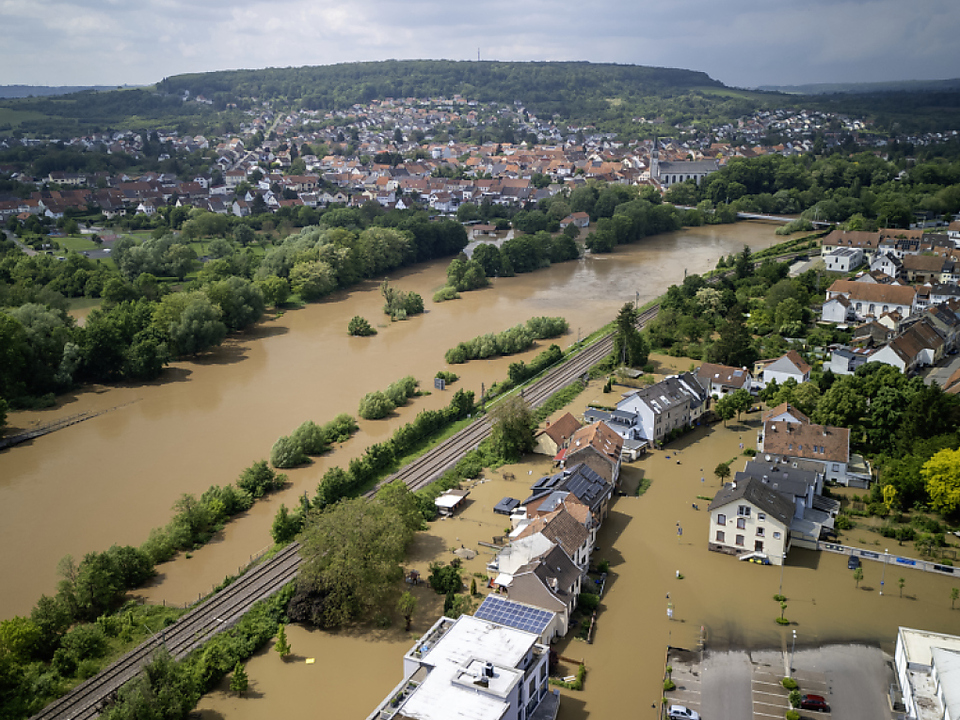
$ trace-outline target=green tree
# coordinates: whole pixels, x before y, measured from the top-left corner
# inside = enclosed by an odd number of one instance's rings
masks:
[[[412,616],[417,607],[418,601],[416,597],[410,591],[406,591],[400,595],[397,605],[397,610],[405,621],[405,631],[409,632],[411,627],[412,620]]]
[[[207,285],[204,290],[207,296],[220,310],[220,318],[229,330],[234,331],[241,330],[258,321],[262,315],[265,307],[264,297],[260,288],[246,278],[233,276]]]
[[[291,620],[308,621],[324,627],[337,627],[362,617],[372,617],[375,612],[384,609],[384,601],[394,593],[403,573],[400,565],[413,535],[394,509],[361,497],[343,500],[321,511],[313,510],[309,513],[301,538],[301,555],[303,560],[298,577],[298,591],[290,605]]]
[[[632,303],[625,303],[621,308],[615,321],[614,349],[613,353],[615,361],[630,367],[638,367],[646,364],[649,354],[649,347],[646,340],[636,327],[637,313]]]
[[[853,574],[853,576],[856,582],[856,587],[859,588],[859,583],[863,578],[863,571],[862,567],[857,567]]]
[[[715,475],[722,484],[726,478],[730,477],[731,473],[730,463],[728,462],[725,463],[721,462],[716,467],[714,471]]]
[[[274,645],[274,650],[284,659],[291,654],[292,650],[287,638],[285,630],[285,624],[281,623],[278,630],[276,641]]]
[[[740,421],[741,413],[749,410],[753,403],[753,397],[747,389],[740,388],[727,396],[733,408],[737,414],[738,423]]]
[[[271,536],[275,544],[284,545],[292,541],[300,530],[302,525],[298,515],[290,513],[285,504],[281,504],[272,524],[271,529]]]
[[[265,305],[276,307],[283,305],[289,297],[291,292],[288,280],[271,274],[270,276],[256,281],[256,285],[260,289]]]
[[[232,692],[236,692],[238,696],[242,696],[243,694],[248,688],[249,683],[247,674],[241,662],[237,661],[233,671],[229,686]]]
[[[903,589],[905,585],[905,579],[906,578],[900,577],[897,582],[899,589],[899,595],[902,599],[902,595]]]
[[[726,426],[726,421],[732,418],[737,411],[729,395],[725,395],[724,397],[720,398],[715,402],[714,409],[714,413],[718,419],[722,420],[725,428]]]
[[[534,445],[534,420],[531,410],[521,397],[515,395],[497,404],[492,413],[493,424],[490,437],[493,449],[497,456],[508,462],[519,460],[523,454],[532,450]]]
[[[947,448],[938,452],[921,466],[920,474],[924,481],[933,507],[947,515],[955,513],[960,507],[960,451]]]
[[[950,593],[951,603],[951,609],[954,609],[955,603],[957,599],[960,599],[960,588],[952,588]]]
[[[377,330],[371,326],[369,322],[361,316],[357,315],[352,318],[348,324],[348,334],[352,336],[358,336],[362,337],[375,335],[377,334]]]

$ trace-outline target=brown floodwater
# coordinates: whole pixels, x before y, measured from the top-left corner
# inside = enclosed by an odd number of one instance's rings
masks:
[[[720,486],[710,469],[740,454],[739,443],[754,437],[756,417],[700,429],[672,446],[624,467],[624,490],[629,491],[646,475],[653,483],[643,497],[619,497],[599,534],[596,559],[608,559],[612,566],[593,645],[568,637],[556,646],[563,656],[584,661],[589,672],[583,692],[564,691],[559,717],[568,720],[615,717],[631,706],[641,715],[659,702],[666,646],[696,648],[702,634],[707,649],[744,648],[786,648],[796,629],[798,647],[837,642],[871,643],[891,653],[899,624],[953,633],[960,631],[960,610],[950,611],[950,579],[887,566],[884,597],[878,595],[881,565],[864,561],[864,578],[858,589],[843,556],[793,550],[782,574],[790,626],[783,628],[774,622],[781,609],[771,597],[779,591],[780,567],[749,564],[707,550],[707,502],[697,496],[712,496]],[[199,708],[204,719],[247,720],[302,712],[304,707],[322,706],[324,715],[365,718],[401,679],[402,656],[441,613],[441,598],[425,587],[415,589],[420,602],[409,634],[398,621],[393,628],[331,633],[290,626],[288,632],[296,657],[286,662],[265,648],[246,664],[253,692],[240,699],[228,693],[226,683],[202,699]],[[418,535],[406,566],[425,573],[431,560],[450,561],[461,545],[477,552],[476,558],[463,562],[466,583],[475,573],[483,574],[493,551],[480,544],[502,533],[508,521],[491,510],[505,494],[522,499],[532,481],[552,468],[548,457],[530,455],[524,462],[492,472],[468,484],[470,496],[456,517],[434,522],[428,531]],[[588,401],[610,402],[596,381],[569,409],[579,414]],[[662,369],[684,370],[689,361],[657,357]],[[674,620],[667,619],[667,593],[675,609]],[[906,581],[901,598],[895,582],[900,576]],[[684,528],[683,538],[676,537],[676,522]]]
[[[140,545],[152,529],[168,522],[172,506],[183,493],[201,494],[209,485],[230,483],[250,464],[267,456],[274,441],[308,419],[322,423],[342,412],[355,413],[360,396],[411,373],[429,388],[448,347],[482,333],[496,332],[536,315],[564,315],[573,331],[559,342],[565,346],[612,319],[624,301],[653,299],[688,273],[708,271],[723,256],[747,246],[757,249],[776,243],[773,225],[744,223],[691,229],[652,238],[613,253],[562,264],[527,275],[496,280],[492,288],[464,294],[460,300],[435,305],[429,298],[445,281],[446,260],[422,264],[390,276],[397,287],[424,295],[428,312],[403,323],[385,322],[377,282],[368,282],[319,303],[269,319],[199,360],[172,364],[159,382],[135,385],[88,387],[62,398],[56,409],[10,414],[11,432],[77,413],[116,408],[100,416],[0,453],[0,575],[11,580],[0,584],[0,618],[27,613],[41,594],[55,592],[57,562],[64,556],[104,550],[114,543]],[[329,464],[344,464],[371,443],[382,440],[422,409],[444,406],[450,394],[438,392],[416,399],[389,419],[361,423],[361,431],[342,448],[308,467],[290,472],[288,489],[256,505],[247,515],[230,524],[219,539],[192,555],[163,565],[156,583],[145,594],[149,601],[183,603],[196,598],[270,543],[269,528],[280,502],[290,506],[305,492],[312,494]],[[454,367],[462,378],[456,386],[474,390],[504,377],[511,357]],[[346,324],[357,313],[369,319],[381,331],[373,338],[347,337]],[[542,346],[520,356],[529,360]]]

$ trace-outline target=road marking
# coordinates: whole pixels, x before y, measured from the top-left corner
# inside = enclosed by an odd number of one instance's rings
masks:
[[[783,694],[775,693],[769,693],[753,690],[754,695],[764,695],[785,700],[789,697]]]
[[[773,715],[765,713],[761,713],[754,711],[753,713],[754,717],[766,717],[775,718],[778,720],[782,720],[783,716],[783,713],[777,714],[778,715]]]

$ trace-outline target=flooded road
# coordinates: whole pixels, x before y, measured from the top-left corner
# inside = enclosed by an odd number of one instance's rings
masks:
[[[756,415],[745,422],[701,428],[666,449],[624,466],[624,490],[629,492],[644,475],[653,480],[644,496],[618,498],[600,532],[595,560],[609,559],[611,568],[593,645],[568,637],[555,647],[564,656],[585,661],[588,673],[583,692],[564,690],[559,717],[565,720],[616,717],[629,707],[631,715],[653,718],[661,696],[663,664],[667,645],[695,649],[702,632],[709,650],[789,647],[795,629],[798,648],[834,642],[871,643],[892,654],[898,625],[960,633],[960,609],[951,611],[950,589],[958,581],[911,570],[887,568],[885,596],[878,596],[881,565],[864,561],[864,578],[858,589],[842,555],[792,550],[782,578],[790,627],[774,623],[781,610],[772,597],[780,587],[780,567],[749,564],[707,550],[708,503],[697,496],[712,496],[720,486],[711,468],[739,455],[732,468],[742,470],[739,442],[751,439],[756,431]],[[200,702],[203,720],[251,720],[318,706],[331,716],[365,718],[402,678],[402,656],[441,613],[442,598],[421,586],[412,631],[404,634],[400,620],[392,628],[354,634],[287,628],[297,658],[286,663],[266,648],[246,664],[253,694],[242,699],[230,696],[226,682]],[[483,573],[492,551],[478,544],[502,533],[509,521],[491,510],[506,494],[523,500],[531,483],[552,467],[549,458],[534,455],[517,465],[486,473],[486,480],[470,484],[470,497],[455,518],[437,521],[417,537],[406,567],[425,571],[432,560],[450,561],[461,544],[478,552],[477,558],[463,562],[466,585],[474,573]],[[578,415],[589,400],[602,403],[609,400],[596,381],[569,409]],[[658,357],[664,368],[685,369],[688,361]],[[666,615],[668,592],[676,614],[671,622]],[[903,597],[899,597],[895,579],[905,577]],[[681,539],[674,530],[678,521],[685,530]],[[503,479],[509,471],[516,479]]]
[[[267,320],[198,361],[172,364],[159,382],[133,386],[87,388],[63,398],[57,409],[10,415],[11,432],[82,411],[115,410],[0,454],[0,574],[17,580],[0,583],[0,618],[27,613],[41,594],[55,592],[57,562],[64,556],[104,550],[114,543],[140,545],[153,527],[165,525],[175,502],[182,493],[200,494],[211,485],[231,483],[248,465],[267,456],[274,441],[310,418],[321,424],[342,412],[355,413],[360,396],[411,373],[428,388],[447,348],[482,333],[499,331],[537,315],[562,315],[573,331],[559,342],[563,347],[612,319],[622,304],[639,296],[641,303],[657,296],[688,273],[713,269],[720,256],[739,251],[745,243],[756,249],[776,243],[773,225],[742,223],[692,229],[647,239],[607,255],[559,265],[527,275],[496,280],[492,289],[463,294],[463,299],[434,305],[428,298],[445,283],[446,260],[417,266],[390,277],[396,286],[425,296],[428,313],[405,322],[386,324],[376,281],[366,283],[323,302]],[[271,521],[281,502],[291,506],[303,491],[312,495],[328,464],[343,464],[425,408],[445,406],[449,392],[418,398],[387,420],[361,423],[361,431],[340,450],[306,468],[291,471],[289,488],[261,503],[227,527],[221,539],[186,558],[162,565],[157,584],[146,593],[149,600],[182,603],[196,598],[268,545]],[[506,376],[506,368],[515,357],[453,367],[463,377],[455,386],[477,391]],[[348,320],[359,313],[380,328],[379,336],[353,339],[345,334]],[[520,357],[533,357],[543,346]]]

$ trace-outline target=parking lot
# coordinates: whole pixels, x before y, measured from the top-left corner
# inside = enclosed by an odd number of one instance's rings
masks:
[[[880,720],[894,717],[889,707],[886,692],[894,678],[890,660],[879,648],[849,645],[840,645],[813,649],[797,649],[795,653],[776,651],[735,651],[704,654],[702,664],[699,653],[671,649],[668,662],[673,669],[672,677],[677,689],[666,693],[667,705],[680,704],[698,712],[704,720],[781,720],[790,706],[787,691],[780,683],[788,672],[797,682],[802,695],[821,695],[827,701],[828,711],[799,710],[801,717],[848,720]]]

